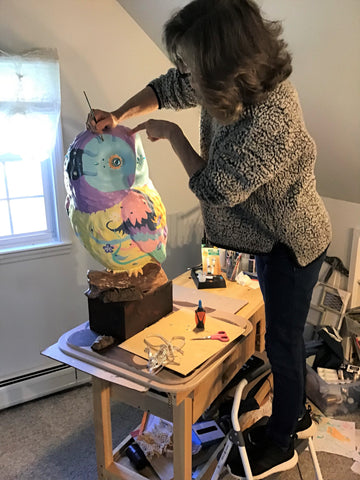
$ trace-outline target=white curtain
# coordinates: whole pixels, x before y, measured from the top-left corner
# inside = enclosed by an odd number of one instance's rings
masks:
[[[57,129],[60,116],[60,82],[58,57],[56,49],[38,49],[15,55],[0,51],[0,159],[17,160],[20,156],[23,160],[40,161],[48,158],[55,145]]]

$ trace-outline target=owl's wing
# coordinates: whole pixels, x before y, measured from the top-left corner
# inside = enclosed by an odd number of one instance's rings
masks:
[[[162,263],[166,257],[166,240],[167,236],[166,217],[165,209],[160,197],[156,191],[157,190],[147,189],[146,193],[137,188],[129,191],[121,203],[121,215],[123,222],[120,227],[123,232],[129,234],[132,239],[140,250],[154,257],[158,262]]]

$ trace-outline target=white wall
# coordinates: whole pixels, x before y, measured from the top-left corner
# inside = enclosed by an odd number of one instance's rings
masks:
[[[328,250],[328,255],[340,257],[348,269],[350,265],[351,250],[353,238],[353,229],[360,228],[360,203],[347,202],[326,197],[323,197],[324,202],[332,220],[333,228],[333,239]]]
[[[10,0],[1,2],[0,29],[0,49],[15,53],[35,47],[56,47],[60,61],[64,146],[65,150],[83,128],[88,109],[83,93],[85,89],[94,108],[114,109],[158,74],[170,66],[166,57],[129,16],[115,0]],[[45,367],[52,362],[39,355],[40,351],[56,341],[62,333],[87,319],[87,301],[83,293],[87,287],[86,273],[89,268],[103,269],[88,255],[69,229],[65,236],[73,241],[71,252],[64,255],[4,264],[0,264],[0,379]],[[168,214],[169,236],[168,260],[164,267],[170,279],[200,260],[199,239],[202,233],[198,203],[187,187],[187,177],[168,144],[164,142],[151,143],[143,138],[152,180],[162,196]],[[198,144],[198,111],[190,110],[177,115],[184,130],[194,144]],[[63,208],[65,198],[61,161],[58,167],[57,189],[59,206],[66,228],[68,224]],[[161,112],[161,117],[174,118],[174,114]],[[136,124],[136,120],[128,123],[129,127]]]
[[[316,141],[318,152],[318,160],[316,168],[317,180],[319,191],[323,196],[350,202],[360,203],[360,90],[360,2],[356,0],[262,0],[258,1],[270,18],[282,19],[284,28],[284,36],[293,55],[293,80],[299,92],[307,126]]]

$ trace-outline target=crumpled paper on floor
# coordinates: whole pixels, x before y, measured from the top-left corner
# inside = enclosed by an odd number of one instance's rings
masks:
[[[349,458],[353,458],[356,449],[355,430],[355,422],[348,422],[327,417],[321,417],[317,428],[317,432],[314,438],[315,451],[321,451],[344,456]]]

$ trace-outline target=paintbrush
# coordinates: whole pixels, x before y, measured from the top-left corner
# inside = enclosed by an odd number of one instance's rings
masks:
[[[96,120],[94,112],[91,106],[88,98],[85,91],[83,91],[85,97],[89,107],[90,111],[91,114],[93,119],[95,122],[96,124]],[[104,140],[103,135],[101,134],[99,134],[100,137],[103,142]]]

